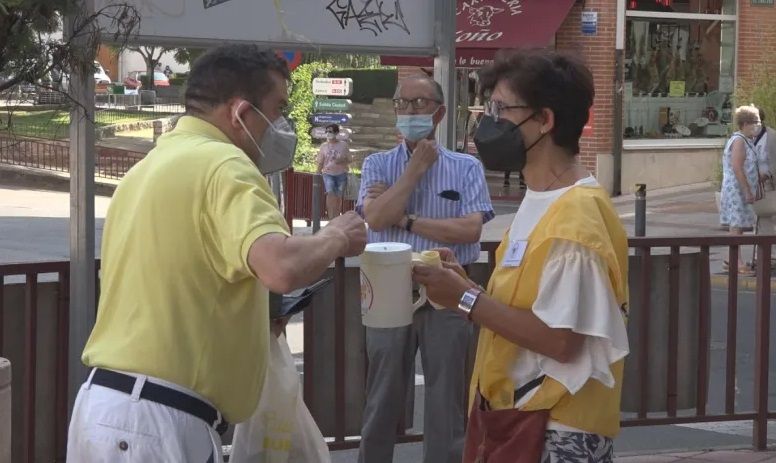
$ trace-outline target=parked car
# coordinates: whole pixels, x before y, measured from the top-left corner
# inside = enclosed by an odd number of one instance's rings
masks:
[[[94,61],[94,66],[95,70],[94,74],[95,84],[110,84],[111,80],[108,73],[101,65],[98,61]]]
[[[128,75],[124,80],[124,84],[126,88],[132,89],[136,89],[140,87],[141,77],[147,76],[145,71],[131,71]],[[160,71],[156,71],[153,76],[154,80],[154,87],[169,87],[170,85],[169,79]]]
[[[22,82],[6,89],[0,93],[0,99],[11,98],[11,99],[26,100],[31,99],[35,94],[37,90],[37,86],[28,82]],[[9,78],[4,76],[0,76],[0,83],[4,83],[11,78]]]
[[[138,77],[136,73],[132,72],[124,79],[123,84],[125,88],[135,90],[139,89],[142,85],[141,81],[136,77]]]

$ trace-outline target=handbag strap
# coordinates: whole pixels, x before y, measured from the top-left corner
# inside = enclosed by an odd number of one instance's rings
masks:
[[[748,148],[752,150],[756,156],[756,150],[755,148],[746,137],[742,134],[738,132],[734,134],[734,136],[739,137],[744,141]],[[756,161],[756,157],[755,155],[755,159]]]
[[[747,148],[752,150],[754,157],[755,168],[757,171],[758,178],[757,185],[755,185],[755,201],[758,201],[764,198],[764,182],[759,179],[759,162],[757,152],[755,148],[746,137],[742,134],[737,132],[732,136],[741,138],[744,142],[746,144]]]
[[[546,375],[542,375],[530,381],[517,389],[514,394],[514,400],[516,404],[528,393],[537,387],[541,385]]]
[[[546,376],[547,375],[542,375],[525,384],[517,389],[514,394],[514,403],[517,404],[519,400],[523,398],[526,394],[537,387],[541,385]],[[479,396],[480,402],[479,406],[481,410],[486,411],[491,409],[490,405],[481,393],[481,391],[478,383],[476,391]]]
[[[755,137],[754,144],[755,146],[759,143],[765,134],[766,134],[767,128],[763,125],[762,129],[756,138]]]

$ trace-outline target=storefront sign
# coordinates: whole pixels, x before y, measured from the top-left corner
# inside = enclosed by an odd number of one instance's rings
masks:
[[[669,90],[669,97],[683,97],[685,94],[685,89],[686,85],[685,81],[670,81]]]
[[[314,111],[345,111],[349,110],[352,103],[352,101],[348,99],[315,99],[314,102]]]
[[[311,121],[313,124],[318,126],[332,124],[345,124],[351,120],[351,114],[333,113],[321,113],[319,114],[315,114],[311,116]]]
[[[494,53],[500,49],[546,47],[551,45],[556,33],[577,0],[528,1],[524,0],[455,0],[457,4],[456,11],[456,67],[473,68],[481,67],[492,62]],[[396,56],[381,56],[381,63],[388,65],[400,65],[426,67],[433,67],[433,59],[428,57]],[[360,0],[362,4],[369,1]],[[416,2],[420,0],[410,0]]]
[[[353,81],[349,78],[313,78],[313,94],[319,96],[339,96],[346,97],[351,95],[353,91]]]
[[[597,35],[598,12],[592,11],[583,11],[581,17],[581,30],[583,35],[592,36]]]
[[[493,58],[479,58],[475,56],[467,55],[469,56],[458,56],[456,62],[456,66],[462,68],[478,68],[483,67],[489,65],[493,63]]]

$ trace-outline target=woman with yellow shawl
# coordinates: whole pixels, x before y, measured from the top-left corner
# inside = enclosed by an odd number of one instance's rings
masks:
[[[575,58],[546,50],[502,53],[481,75],[482,92],[487,96],[486,111],[474,140],[486,169],[521,171],[528,189],[512,224],[498,249],[496,267],[486,291],[468,280],[450,252],[442,250],[445,268],[415,267],[415,281],[426,286],[429,299],[459,312],[481,327],[471,387],[471,413],[467,432],[464,462],[501,462],[583,463],[612,462],[612,440],[619,430],[619,410],[624,358],[629,351],[625,320],[627,305],[627,236],[607,193],[578,161],[579,141],[595,95],[591,72]]]

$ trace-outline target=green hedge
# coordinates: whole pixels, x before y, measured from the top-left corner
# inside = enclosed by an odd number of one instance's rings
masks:
[[[187,80],[187,77],[173,77],[169,79],[170,85],[175,86],[184,86]]]
[[[393,97],[397,85],[398,77],[398,71],[395,69],[337,69],[328,73],[328,77],[350,77],[353,81],[354,92],[350,99],[355,102],[369,104],[376,98],[389,98]]]
[[[313,101],[315,97],[312,92],[312,81],[314,77],[324,77],[331,68],[328,63],[318,62],[313,62],[300,65],[291,73],[291,92],[289,100],[289,117],[293,120],[298,139],[294,161],[295,170],[309,171],[315,169],[315,156],[317,152],[317,147],[313,145],[313,141],[310,132],[312,127],[309,120],[310,116],[313,112]]]

